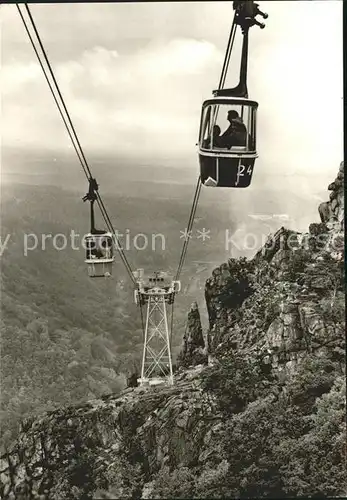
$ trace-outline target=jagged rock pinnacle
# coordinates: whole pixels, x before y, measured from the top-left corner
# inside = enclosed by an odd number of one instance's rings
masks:
[[[179,356],[178,364],[182,366],[188,366],[200,364],[208,362],[204,350],[205,344],[203,336],[200,315],[197,303],[193,301],[188,316],[186,330],[183,340],[182,350]]]

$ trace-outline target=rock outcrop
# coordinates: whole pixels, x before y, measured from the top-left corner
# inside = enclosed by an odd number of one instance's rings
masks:
[[[233,351],[250,350],[266,357],[270,356],[274,367],[291,372],[304,356],[314,351],[318,355],[324,351],[334,358],[339,356],[344,345],[344,319],[342,315],[336,320],[336,309],[342,312],[344,305],[344,232],[343,163],[341,163],[337,179],[328,187],[331,191],[330,200],[318,208],[323,222],[311,224],[307,233],[298,233],[281,227],[274,235],[270,235],[263,248],[259,250],[251,261],[232,259],[213,271],[212,276],[207,282],[205,294],[210,321],[210,351],[215,355],[227,356]]]
[[[215,269],[206,284],[205,294],[210,324],[207,347],[204,342],[198,308],[195,303],[191,308],[181,358],[182,366],[198,365],[177,373],[174,387],[128,388],[119,396],[108,396],[79,406],[63,408],[23,422],[17,441],[0,460],[0,494],[4,500],[15,499],[178,498],[262,497],[271,498],[302,496],[344,496],[345,412],[344,351],[345,333],[343,164],[337,178],[330,186],[330,200],[319,208],[321,223],[311,224],[306,234],[280,228],[251,260],[233,259]],[[206,361],[206,346],[213,363],[203,366]]]
[[[344,162],[341,162],[338,174],[335,180],[327,187],[330,192],[329,201],[321,203],[318,208],[321,219],[321,222],[327,225],[331,228],[336,228],[339,230],[344,230]]]
[[[200,315],[197,303],[194,301],[188,314],[186,329],[183,339],[183,345],[178,360],[178,365],[184,367],[199,365],[207,362],[207,355],[205,351],[205,342],[203,336]]]
[[[23,422],[19,439],[9,454],[0,459],[0,492],[3,499],[23,499],[33,498],[46,499],[81,498],[81,489],[87,499],[90,492],[107,489],[110,471],[114,464],[126,464],[125,468],[131,470],[134,492],[136,488],[135,469],[140,468],[143,475],[141,489],[147,477],[151,477],[163,464],[174,466],[178,464],[189,466],[197,462],[201,451],[196,445],[196,440],[203,440],[209,428],[218,418],[214,402],[200,391],[198,377],[201,367],[178,376],[175,387],[146,390],[141,388],[125,390],[121,396],[114,397],[110,396],[89,402],[79,407],[69,407],[50,412],[40,418]],[[119,483],[117,493],[121,499],[126,495],[126,486]]]

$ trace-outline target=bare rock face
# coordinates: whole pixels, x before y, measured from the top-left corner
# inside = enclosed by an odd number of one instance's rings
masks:
[[[336,230],[343,229],[344,225],[344,162],[341,162],[337,176],[334,182],[333,182],[327,187],[330,192],[329,201],[319,206],[319,212],[321,216],[322,222],[326,224],[330,224],[335,225]]]
[[[148,475],[153,474],[163,463],[168,465],[183,464],[189,466],[198,460],[201,452],[196,443],[205,436],[210,426],[210,419],[218,419],[218,413],[212,400],[201,393],[198,380],[199,370],[195,370],[178,377],[175,386],[149,390],[139,388],[126,390],[118,397],[109,396],[80,406],[63,408],[46,414],[39,418],[29,420],[23,423],[19,439],[10,452],[0,459],[0,494],[2,499],[25,500],[29,498],[60,500],[65,498],[141,498],[141,491],[145,482],[143,472]],[[116,485],[110,496],[100,496],[96,493],[107,489],[110,481]]]
[[[204,349],[205,347],[205,343],[202,331],[200,315],[197,303],[195,301],[192,305],[188,315],[186,330],[183,340],[183,346],[178,361],[178,365],[185,367],[203,364],[206,364],[207,360],[207,356]]]
[[[215,270],[212,276],[206,283],[205,293],[210,322],[209,340],[211,355],[226,357],[228,352],[242,351],[269,354],[273,368],[289,373],[308,354],[314,352],[318,355],[329,346],[332,358],[344,345],[344,281],[343,277],[344,245],[344,210],[343,183],[344,175],[342,162],[336,180],[329,186],[330,200],[318,207],[322,223],[311,223],[308,233],[299,233],[282,227],[274,234],[269,236],[263,248],[249,261],[232,259]]]

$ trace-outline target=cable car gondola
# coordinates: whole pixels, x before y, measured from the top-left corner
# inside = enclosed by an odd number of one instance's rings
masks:
[[[91,178],[89,180],[89,192],[84,196],[83,201],[90,201],[91,230],[89,234],[86,235],[84,240],[86,252],[86,257],[85,262],[88,266],[88,275],[93,278],[102,277],[110,277],[112,274],[112,265],[114,260],[113,245],[113,240],[112,233],[106,231],[95,229],[94,203],[97,199],[96,193],[98,186],[95,179]]]
[[[245,98],[231,97],[225,96],[207,100],[203,103],[202,110],[199,143],[199,158],[202,182],[205,186],[234,187],[246,187],[250,186],[255,161],[257,157],[256,144],[256,113],[258,106],[257,102]]]
[[[258,14],[265,18],[269,17],[258,9],[258,5],[251,1],[233,1],[235,14],[218,89],[213,92],[214,97],[203,102],[200,122],[199,143],[199,158],[201,182],[206,186],[213,187],[233,187],[237,188],[248,187],[251,182],[255,161],[258,156],[256,148],[256,117],[258,106],[258,102],[248,99],[247,80],[248,46],[248,34],[250,26],[257,25],[262,28],[266,26],[255,19]],[[243,38],[239,82],[237,86],[231,89],[223,89],[224,86],[237,26],[241,27]]]
[[[89,277],[110,277],[112,274],[112,265],[114,260],[113,251],[113,244],[112,233],[105,232],[102,234],[94,234],[90,233],[85,236],[86,257],[85,262],[88,266],[88,273]]]

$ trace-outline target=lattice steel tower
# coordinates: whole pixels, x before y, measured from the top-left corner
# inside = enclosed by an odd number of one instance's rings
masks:
[[[146,279],[144,277],[143,270],[140,269],[133,273],[137,281],[138,288],[135,291],[135,302],[141,307],[146,305],[146,314],[144,339],[141,374],[139,381],[140,385],[151,385],[165,383],[172,385],[173,381],[172,358],[170,336],[167,311],[167,305],[173,304],[175,296],[180,290],[180,281],[170,281],[163,272],[156,272]]]

